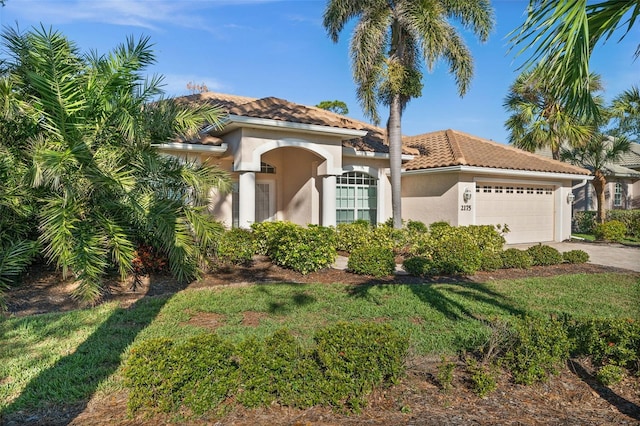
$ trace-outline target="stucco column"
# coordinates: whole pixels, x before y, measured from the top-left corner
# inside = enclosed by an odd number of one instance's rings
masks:
[[[240,172],[238,189],[239,197],[239,211],[238,215],[239,219],[238,224],[239,228],[249,228],[255,221],[255,172],[251,171],[247,171],[245,172]]]
[[[336,176],[332,175],[323,175],[322,194],[322,226],[336,226]]]

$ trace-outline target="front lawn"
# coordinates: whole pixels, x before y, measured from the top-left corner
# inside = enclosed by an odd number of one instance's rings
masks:
[[[145,339],[162,336],[181,340],[205,331],[215,331],[221,335],[238,341],[249,336],[264,337],[285,326],[296,335],[307,340],[316,329],[342,321],[384,321],[411,335],[412,351],[418,354],[453,354],[460,350],[476,348],[488,335],[487,321],[528,314],[552,315],[567,314],[581,318],[596,317],[640,319],[640,282],[635,274],[578,274],[483,283],[461,282],[444,284],[351,286],[306,284],[267,284],[183,291],[174,295],[143,299],[126,310],[112,302],[92,309],[0,320],[0,408],[4,414],[54,404],[71,404],[87,401],[95,392],[107,394],[122,387],[120,369],[129,347]]]

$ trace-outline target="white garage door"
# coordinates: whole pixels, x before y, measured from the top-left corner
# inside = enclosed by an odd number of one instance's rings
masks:
[[[520,243],[554,241],[554,195],[552,186],[524,184],[511,184],[488,183],[478,182],[476,186],[476,223],[480,225],[486,225],[507,224],[510,230],[505,236],[507,243]]]

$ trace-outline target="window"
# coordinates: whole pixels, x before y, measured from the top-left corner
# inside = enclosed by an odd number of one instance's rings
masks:
[[[261,162],[260,171],[260,173],[271,174],[275,174],[276,172],[275,167],[267,163],[263,162]]]
[[[503,187],[501,186],[496,186],[495,189],[495,193],[503,193]]]
[[[506,187],[506,193],[511,194],[515,193],[514,192],[514,187],[512,187],[508,186],[510,187]]]
[[[527,190],[527,194],[533,194],[534,192],[534,188],[530,187],[528,187]]]
[[[492,191],[492,186],[483,186],[483,192],[486,193],[491,193]]]
[[[524,192],[524,187],[517,187],[516,189],[516,193],[519,194],[523,194]]]
[[[553,193],[552,189],[551,188],[547,188],[546,190],[545,188],[545,195],[552,195]]]
[[[367,174],[360,172],[350,172],[337,177],[336,196],[336,221],[338,224],[343,223],[350,223],[361,219],[366,220],[373,224],[377,224],[377,180],[373,177]]]
[[[623,188],[621,183],[616,181],[614,191],[614,207],[620,207],[622,206],[623,194]]]
[[[544,189],[540,187],[536,188],[536,194],[538,195],[542,195],[544,193]]]

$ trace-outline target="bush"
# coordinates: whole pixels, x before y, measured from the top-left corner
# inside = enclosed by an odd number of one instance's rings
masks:
[[[381,277],[393,275],[396,267],[394,253],[390,248],[376,244],[365,245],[356,249],[350,254],[347,265],[347,268],[354,273],[362,275],[370,275],[376,277]]]
[[[591,356],[596,365],[614,364],[630,368],[638,364],[640,345],[640,323],[634,320],[618,319],[590,319],[574,323],[570,328],[569,331],[575,342],[574,354]]]
[[[415,276],[419,276],[430,275],[433,268],[432,262],[429,258],[422,256],[416,256],[405,259],[402,266],[405,271],[411,275]]]
[[[393,250],[394,254],[399,254],[405,252],[407,244],[407,240],[408,234],[406,229],[397,229],[384,225],[375,228],[373,232],[373,241],[378,245],[386,247]]]
[[[564,262],[569,263],[576,264],[581,263],[585,263],[589,261],[589,254],[582,250],[570,250],[562,254]]]
[[[488,225],[468,225],[470,226],[463,227],[473,239],[483,253],[486,252],[501,253],[505,242],[504,236],[499,233],[494,226]]]
[[[223,234],[217,244],[216,255],[217,261],[222,264],[229,264],[233,265],[246,264],[252,260],[255,250],[253,233],[250,230],[238,228],[233,228]]]
[[[640,210],[636,209],[637,210],[611,210],[607,211],[607,220],[616,220],[621,222],[625,224],[627,231],[628,236],[636,238],[640,238]]]
[[[573,231],[579,233],[592,234],[595,226],[596,226],[596,216],[598,214],[594,211],[578,211],[574,213],[573,220]]]
[[[514,248],[510,248],[503,251],[501,255],[503,263],[503,267],[506,269],[516,268],[519,269],[529,269],[532,265],[532,260],[529,254],[525,250],[521,250]]]
[[[507,351],[502,361],[511,372],[516,383],[523,384],[532,384],[539,381],[545,381],[550,374],[556,374],[558,366],[563,364],[569,358],[570,340],[563,323],[554,319],[546,320],[529,317],[517,320],[514,326],[514,337],[511,348]]]
[[[558,250],[553,247],[546,245],[539,244],[530,247],[526,250],[532,260],[532,265],[537,266],[543,266],[554,265],[562,263],[563,259],[562,254]]]
[[[594,234],[597,240],[613,241],[620,241],[625,238],[626,232],[626,226],[621,222],[616,220],[612,220],[601,224],[596,225],[594,229]]]
[[[429,225],[429,231],[430,231],[432,235],[436,236],[441,234],[444,232],[448,231],[448,230],[453,227],[447,222],[443,221],[436,221],[438,222],[434,222]]]
[[[166,412],[175,411],[185,407],[198,415],[217,408],[221,402],[234,393],[237,388],[238,366],[232,359],[234,346],[212,334],[203,334],[192,338],[181,344],[176,344],[168,339],[153,339],[144,342],[132,349],[124,371],[125,383],[131,390],[127,407],[130,413],[144,407]]]
[[[476,360],[472,358],[467,360],[467,369],[470,374],[470,378],[472,390],[478,397],[483,398],[497,389],[497,381],[495,376],[487,366],[478,364]]]
[[[501,253],[499,252],[497,253],[493,251],[483,251],[481,255],[480,270],[485,271],[492,271],[503,268],[504,265]]]
[[[621,382],[624,377],[624,369],[617,365],[610,364],[602,367],[596,372],[596,378],[601,385],[609,386]]]
[[[294,270],[303,274],[316,271],[329,266],[334,262],[337,255],[336,250],[335,231],[331,228],[314,225],[310,225],[306,228],[289,222],[265,222],[258,224],[254,224],[254,233],[258,252],[263,252],[277,265]]]
[[[343,251],[350,253],[355,249],[369,244],[373,239],[373,229],[368,221],[357,221],[356,222],[347,224],[338,224],[336,228],[336,250]]]
[[[339,406],[345,405],[358,412],[364,402],[363,397],[375,387],[387,383],[395,383],[404,372],[404,360],[408,350],[409,336],[400,334],[389,324],[369,323],[339,323],[334,326],[318,331],[313,338],[316,344],[315,355],[326,379],[325,392],[332,405]]]
[[[458,274],[471,275],[479,270],[481,263],[481,253],[480,249],[474,240],[464,228],[443,227],[437,236],[433,236],[430,240],[431,244],[430,251],[433,273],[440,275],[449,275]]]

